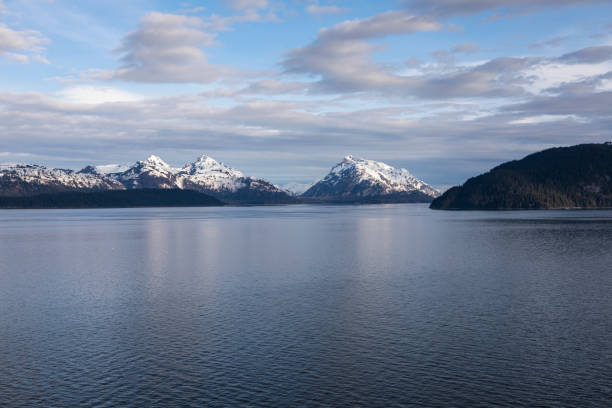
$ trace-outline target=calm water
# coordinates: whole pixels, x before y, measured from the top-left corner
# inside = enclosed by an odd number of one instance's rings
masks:
[[[0,211],[0,406],[335,406],[497,406],[612,407],[612,212],[434,212],[421,205],[380,206],[304,206],[197,209],[44,210]]]

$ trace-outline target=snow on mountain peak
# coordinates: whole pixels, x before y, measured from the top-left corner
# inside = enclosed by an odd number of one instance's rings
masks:
[[[93,166],[93,168],[97,174],[101,174],[103,175],[115,173],[120,173],[125,171],[129,169],[128,165],[113,164],[109,164],[107,165],[101,165]]]
[[[159,156],[154,155],[150,155],[143,163],[146,167],[152,167],[158,169],[162,169],[167,171],[174,172],[174,168],[161,159]]]
[[[385,163],[376,161],[359,158],[350,155],[345,157],[345,159],[332,168],[332,173],[340,173],[348,169],[354,169],[358,177],[362,179],[368,179],[393,183],[397,183],[401,184],[407,181],[411,182],[416,180],[408,170],[402,168],[398,169],[391,166]]]
[[[226,165],[223,163],[217,161],[211,157],[204,154],[202,154],[196,161],[183,167],[180,172],[187,172],[192,175],[199,174],[211,174],[218,173],[219,176],[238,178],[244,177],[243,173]]]
[[[235,191],[245,186],[243,180],[245,177],[243,173],[224,164],[204,154],[202,154],[195,162],[188,164],[181,168],[178,174],[192,183],[212,190],[224,190]]]
[[[325,177],[306,192],[306,196],[345,195],[358,194],[362,196],[385,195],[418,192],[434,197],[439,194],[435,189],[413,176],[408,170],[401,168],[395,168],[385,163],[372,160],[363,159],[348,155],[341,162],[334,166]]]

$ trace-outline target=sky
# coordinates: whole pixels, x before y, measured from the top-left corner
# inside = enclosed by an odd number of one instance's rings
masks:
[[[123,0],[0,0],[0,162],[25,162],[72,169],[111,163],[129,164],[155,154],[178,167],[205,153],[252,176],[263,177],[277,184],[314,182],[348,154],[406,168],[433,186],[455,185],[496,165],[548,147],[612,140],[612,2],[608,0],[285,0],[167,1]]]

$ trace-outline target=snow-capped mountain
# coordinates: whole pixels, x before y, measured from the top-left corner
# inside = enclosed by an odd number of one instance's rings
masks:
[[[177,180],[176,174],[179,170],[164,162],[159,156],[151,155],[146,160],[137,162],[131,167],[124,171],[117,173],[108,173],[108,176],[120,181],[127,189],[138,188],[182,188],[180,184]]]
[[[179,168],[170,165],[157,156],[152,155],[145,160],[137,162],[130,167],[117,165],[88,166],[79,171],[46,168],[38,165],[16,164],[0,165],[0,196],[22,196],[69,191],[95,191],[148,188],[161,189],[180,189],[193,190],[207,194],[226,202],[255,204],[284,203],[296,202],[295,195],[263,179],[250,177],[206,155],[202,155],[198,159]],[[440,195],[435,189],[415,177],[406,170],[394,168],[384,163],[348,156],[331,170],[326,177],[306,190],[300,197],[312,201],[427,202]]]
[[[204,154],[194,161],[179,168],[172,167],[157,156],[152,155],[143,161],[139,161],[129,168],[121,168],[117,165],[97,166],[88,166],[81,171],[81,173],[107,176],[121,183],[128,189],[143,188],[173,188],[194,190],[211,195],[227,202],[248,203],[278,203],[291,202],[295,199],[282,189],[265,180],[246,176],[241,172],[209,157]],[[113,167],[122,171],[112,172]]]
[[[197,160],[182,167],[176,174],[180,188],[190,189],[209,194],[219,199],[231,202],[258,203],[286,203],[294,200],[286,191],[265,180],[246,176],[241,172],[203,154]]]
[[[428,202],[439,195],[439,192],[429,185],[413,176],[407,169],[398,169],[381,162],[346,156],[343,161],[334,166],[326,176],[302,194],[302,197],[310,199],[333,201],[402,202]]]
[[[217,191],[234,192],[246,186],[242,181],[245,177],[243,173],[224,164],[219,162],[208,156],[202,154],[195,162],[185,165],[178,173],[185,184],[192,184],[201,188]]]
[[[73,191],[90,191],[121,190],[125,189],[123,184],[109,177],[102,175],[86,173],[76,172],[72,170],[48,168],[43,166],[26,164],[10,164],[6,165],[0,165],[0,195],[7,196],[25,196],[46,193],[51,193]]]

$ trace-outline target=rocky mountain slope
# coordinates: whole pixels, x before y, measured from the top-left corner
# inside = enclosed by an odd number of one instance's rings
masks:
[[[398,169],[381,162],[346,156],[343,161],[334,166],[326,176],[302,194],[302,198],[312,201],[353,202],[429,202],[440,194],[437,190],[415,177],[407,169]]]

